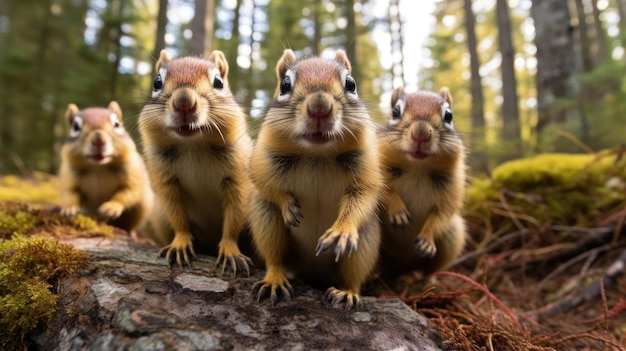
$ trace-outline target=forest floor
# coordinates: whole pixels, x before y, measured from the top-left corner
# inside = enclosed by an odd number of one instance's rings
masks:
[[[516,163],[498,172],[494,171],[488,183],[473,180],[468,193],[468,204],[464,216],[468,223],[469,239],[464,253],[448,270],[424,278],[417,273],[405,276],[392,283],[374,280],[364,288],[364,294],[384,297],[397,297],[428,318],[446,340],[446,346],[458,350],[626,350],[626,184],[626,162],[622,157],[624,149],[607,157],[593,156],[591,161],[581,161],[583,165],[572,170],[576,175],[569,179],[554,179],[535,164],[531,173],[544,172],[542,176],[526,183]],[[0,178],[0,221],[9,200],[19,200],[46,205],[55,204],[54,176],[36,174],[28,179],[7,176]],[[561,177],[565,171],[550,160],[540,160]],[[41,230],[54,222],[44,220],[36,223]],[[516,182],[510,183],[507,172],[514,174]],[[601,162],[606,164],[599,170],[591,169]],[[572,158],[567,167],[576,163]],[[552,203],[551,196],[560,201]],[[616,185],[615,177],[622,181]],[[595,189],[592,180],[599,185]],[[534,181],[538,187],[531,186]]]
[[[626,229],[622,222],[626,214],[626,209],[621,211],[619,227],[612,221],[604,227],[588,228],[571,228],[571,241],[542,247],[533,239],[532,235],[551,235],[548,225],[544,233],[519,231],[506,234],[490,242],[485,249],[468,252],[446,271],[425,278],[417,274],[407,275],[392,284],[375,280],[367,288],[371,293],[383,297],[398,297],[414,309],[426,316],[447,340],[446,344],[458,350],[626,350],[626,277],[623,273],[626,265]]]

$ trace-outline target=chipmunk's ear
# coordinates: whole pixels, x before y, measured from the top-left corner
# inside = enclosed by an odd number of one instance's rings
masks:
[[[122,112],[121,108],[117,102],[115,101],[111,101],[108,106],[108,109],[115,113],[120,121],[121,123],[122,119]]]
[[[223,80],[226,80],[228,75],[229,69],[228,63],[223,52],[219,50],[213,50],[211,54],[210,55],[209,60],[213,62],[216,66],[220,72],[220,75]]]
[[[351,64],[344,50],[337,50],[335,57],[335,60],[342,65],[347,69],[350,74],[351,72]]]
[[[158,74],[160,68],[168,64],[171,60],[171,58],[165,49],[161,50],[159,58],[155,66],[156,72]]]
[[[393,108],[395,107],[398,100],[404,95],[404,91],[403,87],[398,87],[400,88],[397,88],[393,91],[391,99],[391,107]]]
[[[78,106],[70,102],[67,107],[65,114],[66,123],[70,126],[72,126],[75,116],[77,116],[79,112]]]
[[[442,87],[439,92],[439,93],[446,102],[448,103],[450,109],[452,106],[453,99],[449,90],[447,87]]]
[[[297,59],[294,52],[290,49],[285,49],[280,59],[278,60],[276,68],[277,77],[280,83],[286,74],[286,71],[291,67],[295,65]]]

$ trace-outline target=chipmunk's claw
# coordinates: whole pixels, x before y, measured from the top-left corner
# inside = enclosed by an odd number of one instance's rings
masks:
[[[360,303],[360,295],[347,291],[341,290],[331,287],[326,290],[325,296],[326,300],[333,306],[339,306],[343,305],[346,310],[358,307]]]
[[[170,266],[170,267],[177,263],[180,267],[187,266],[191,266],[191,259],[198,259],[192,245],[191,239],[181,238],[176,235],[171,244],[162,248],[159,252],[159,257],[164,257]]]
[[[437,247],[433,241],[418,236],[415,240],[414,245],[416,253],[419,257],[430,258],[434,257],[437,251]]]
[[[405,208],[402,210],[398,211],[391,215],[390,216],[390,223],[395,227],[404,229],[408,228],[410,224],[411,218],[410,212]]]
[[[268,297],[273,306],[281,296],[288,302],[290,302],[294,292],[293,288],[285,276],[281,278],[277,277],[275,279],[266,277],[266,278],[253,284],[253,294],[256,298],[258,302]]]
[[[339,261],[340,257],[347,251],[349,257],[357,248],[357,239],[356,235],[346,232],[340,232],[329,229],[326,233],[319,238],[316,248],[316,255],[328,251],[334,246],[335,258],[335,262]]]

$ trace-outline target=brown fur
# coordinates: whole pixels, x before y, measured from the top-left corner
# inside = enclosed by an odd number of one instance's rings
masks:
[[[59,172],[60,200],[63,214],[70,217],[82,212],[88,215],[101,217],[107,219],[109,223],[133,234],[142,223],[151,206],[153,197],[144,163],[136,148],[135,144],[124,128],[122,118],[122,111],[116,102],[112,101],[107,108],[90,107],[80,111],[75,104],[69,104],[65,116],[68,127],[68,136],[61,149],[61,164]],[[112,121],[118,122],[116,127]]]
[[[267,272],[263,280],[254,284],[259,300],[268,292],[273,303],[281,293],[288,300],[291,296],[291,287],[287,277],[292,275],[327,288],[327,295],[332,304],[344,303],[349,308],[358,303],[361,285],[374,268],[378,254],[380,239],[380,229],[376,209],[383,187],[383,176],[380,168],[374,127],[367,111],[356,95],[343,87],[342,79],[349,80],[350,64],[343,51],[338,52],[334,61],[313,58],[297,62],[292,50],[286,50],[277,65],[278,84],[274,101],[269,108],[254,148],[250,166],[251,177],[258,190],[253,197],[250,220],[253,240],[267,267]],[[288,75],[291,80],[292,91],[281,95],[281,84]]]
[[[440,93],[424,92],[405,94],[401,87],[392,93],[392,106],[401,112],[401,116],[391,117],[388,130],[379,136],[381,153],[384,166],[389,170],[388,177],[389,190],[385,202],[383,220],[383,248],[381,258],[381,268],[384,276],[393,277],[406,272],[417,270],[427,274],[446,268],[461,252],[465,244],[466,231],[461,212],[463,206],[465,187],[465,147],[451,124],[443,122],[446,107],[451,108],[452,98],[447,88],[441,89]]]
[[[155,238],[165,246],[160,253],[171,263],[188,264],[196,249],[200,252],[218,256],[218,263],[222,265],[222,273],[227,266],[236,274],[238,267],[249,273],[250,259],[240,251],[238,242],[240,235],[245,228],[245,218],[252,185],[247,175],[246,162],[249,156],[250,146],[245,117],[228,88],[228,65],[222,52],[214,50],[208,60],[192,57],[173,59],[163,50],[156,66],[158,75],[152,97],[144,107],[139,117],[139,125],[149,172],[157,197],[157,206],[151,217]],[[215,85],[221,81],[221,86]]]

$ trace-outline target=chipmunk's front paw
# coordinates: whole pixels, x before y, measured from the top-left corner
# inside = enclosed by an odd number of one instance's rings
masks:
[[[360,298],[359,294],[353,293],[349,291],[340,290],[333,287],[327,289],[325,295],[326,299],[331,305],[335,306],[339,306],[343,305],[348,311],[352,308],[356,308],[360,302]]]
[[[436,245],[435,245],[434,241],[421,237],[417,237],[414,242],[415,250],[418,256],[426,258],[430,258],[434,257],[437,251]]]
[[[231,271],[236,278],[238,269],[242,270],[246,272],[247,276],[250,276],[250,269],[253,265],[252,260],[248,257],[241,253],[236,243],[232,242],[226,242],[222,241],[219,246],[219,252],[216,264],[222,267],[221,274],[223,275],[227,268]]]
[[[173,239],[171,244],[166,246],[161,249],[159,253],[160,257],[165,257],[167,262],[171,267],[175,262],[181,267],[184,265],[191,266],[191,260],[196,258],[196,256],[192,243],[191,235],[187,236],[175,235],[174,239]]]
[[[98,212],[100,216],[111,219],[115,219],[120,217],[125,207],[121,203],[114,201],[107,201],[98,208]]]
[[[316,249],[316,255],[319,255],[320,253],[329,251],[334,245],[335,259],[336,263],[342,255],[347,251],[349,256],[357,249],[358,236],[354,233],[336,231],[331,228],[323,235],[319,238]]]
[[[77,206],[70,206],[66,207],[62,207],[60,211],[63,216],[68,218],[72,218],[76,216],[80,212],[80,208]]]
[[[410,224],[411,218],[411,216],[409,212],[406,208],[402,208],[401,210],[397,211],[394,213],[390,214],[390,222],[394,227],[403,228],[408,228]]]
[[[288,226],[293,227],[300,227],[300,222],[303,218],[303,216],[299,202],[294,197],[290,197],[283,207],[282,212],[284,221]]]
[[[273,306],[279,298],[280,294],[288,303],[291,299],[291,297],[294,293],[293,288],[284,274],[280,273],[273,273],[268,272],[263,280],[254,283],[253,288],[253,295],[256,296],[257,301],[260,301],[268,296]]]

